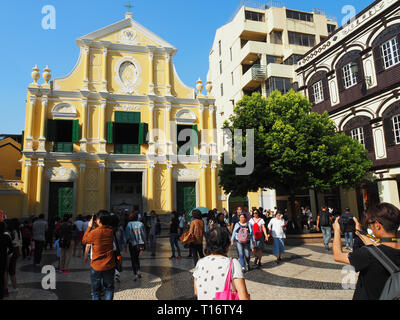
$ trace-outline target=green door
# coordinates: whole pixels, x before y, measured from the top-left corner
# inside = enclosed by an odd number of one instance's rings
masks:
[[[58,215],[61,219],[65,214],[73,214],[73,203],[74,205],[73,198],[74,198],[73,193],[73,188],[71,187],[63,187],[58,189]]]
[[[184,211],[187,215],[192,209],[196,208],[196,183],[194,182],[178,182],[177,185],[177,206],[178,212]]]

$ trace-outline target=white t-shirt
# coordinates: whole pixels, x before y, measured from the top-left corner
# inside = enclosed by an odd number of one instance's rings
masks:
[[[264,224],[265,226],[265,221],[261,218],[259,218],[257,222],[255,218],[251,218],[253,219],[250,219],[249,223],[254,233],[254,228],[252,227],[256,224],[258,224],[259,229],[263,234],[262,227]]]
[[[283,229],[285,224],[285,221],[282,219],[272,218],[268,225],[268,229],[272,230],[272,237],[275,238],[286,238],[286,236]]]
[[[196,280],[196,287],[198,300],[214,300],[215,298],[216,292],[220,292],[224,291],[226,281],[230,264],[230,258],[221,256],[206,256],[198,261],[193,276]],[[231,277],[231,290],[233,290],[232,280],[236,278],[244,278],[241,266],[237,259],[233,259]]]

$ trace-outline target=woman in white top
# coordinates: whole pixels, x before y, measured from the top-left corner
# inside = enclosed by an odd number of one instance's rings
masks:
[[[217,226],[205,234],[206,240],[206,247],[205,251],[207,256],[199,260],[196,265],[193,275],[194,279],[194,290],[198,300],[215,300],[216,293],[224,291],[225,284],[229,270],[231,260],[232,260],[231,283],[231,290],[238,293],[239,297],[239,300],[249,300],[250,296],[247,291],[247,290],[240,263],[237,259],[231,259],[227,257],[230,243],[230,237],[228,229]]]
[[[282,259],[282,255],[284,252],[284,240],[286,237],[284,230],[286,226],[286,224],[282,214],[279,210],[276,214],[275,218],[271,219],[271,220],[268,225],[268,228],[271,232],[274,239],[274,243],[273,254],[277,256],[277,261],[278,265],[280,263]]]

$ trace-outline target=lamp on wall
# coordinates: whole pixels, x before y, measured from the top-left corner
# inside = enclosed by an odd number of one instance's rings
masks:
[[[353,63],[352,62],[351,67],[352,74],[358,74],[359,70],[358,65],[357,63]],[[366,84],[370,87],[372,84],[372,77],[370,76],[365,76],[364,79],[366,82]]]

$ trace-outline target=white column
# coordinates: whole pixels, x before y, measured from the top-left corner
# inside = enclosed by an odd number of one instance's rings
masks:
[[[397,182],[395,179],[391,180],[387,179],[387,180],[378,181],[378,186],[380,202],[385,202],[390,203],[399,208],[400,208],[399,194],[398,189]]]
[[[166,108],[165,111],[165,138],[166,154],[167,156],[172,154],[172,150],[171,131],[170,121],[171,109],[172,107],[170,102],[167,102]]]

